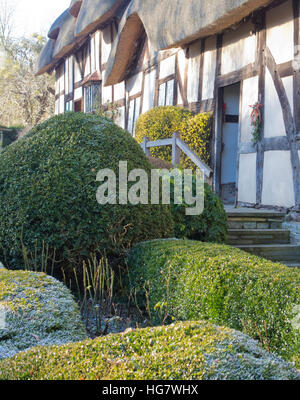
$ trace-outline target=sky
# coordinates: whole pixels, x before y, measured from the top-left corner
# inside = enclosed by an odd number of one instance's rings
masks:
[[[41,33],[46,35],[51,25],[54,21],[65,9],[69,7],[71,0],[7,0],[10,5],[15,6],[15,36],[29,36],[33,33]]]

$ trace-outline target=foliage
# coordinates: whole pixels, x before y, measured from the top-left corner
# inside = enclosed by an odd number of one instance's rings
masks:
[[[215,242],[222,243],[226,241],[227,231],[227,216],[222,202],[216,194],[215,194],[207,183],[204,184],[204,211],[199,215],[192,216],[186,215],[186,209],[191,205],[187,205],[184,201],[179,205],[174,203],[174,178],[171,178],[171,191],[173,200],[171,203],[171,210],[174,221],[175,236],[178,238],[186,238],[198,240],[206,242]],[[193,192],[196,193],[196,179],[193,175]],[[184,179],[183,177],[183,192],[184,190]]]
[[[139,330],[129,330],[122,334],[115,334],[94,340],[57,347],[38,347],[27,352],[19,354],[11,359],[3,360],[0,364],[0,380],[7,380],[300,380],[300,374],[292,366],[277,356],[268,353],[259,347],[258,343],[243,334],[224,327],[218,327],[205,322],[188,322],[162,327]]]
[[[208,165],[210,164],[210,158],[211,150],[210,146],[211,142],[211,122],[212,115],[209,113],[202,113],[196,115],[185,121],[185,123],[181,133],[181,139],[188,144],[191,149],[197,154],[202,161]],[[183,158],[182,167],[188,169],[194,169],[195,165],[188,157],[184,156]]]
[[[80,316],[79,310],[74,300],[69,291],[64,285],[53,278],[41,273],[37,273],[21,271],[8,271],[4,269],[0,269],[0,304],[2,311],[5,310],[6,318],[5,317],[6,324],[3,330],[0,326],[0,359],[13,356],[16,353],[30,348],[39,345],[64,344],[69,342],[83,340],[87,338]]]
[[[182,108],[173,106],[157,107],[140,116],[136,125],[136,139],[140,144],[144,137],[148,137],[153,141],[162,139],[171,138],[175,131],[180,132],[181,137],[200,158],[204,163],[209,164],[210,160],[211,117],[211,114],[207,113],[199,114],[194,116],[188,111]],[[162,159],[168,162],[172,162],[172,154],[170,146],[159,148],[151,149],[151,156]],[[181,167],[194,169],[196,167],[187,156],[183,155],[181,162]]]
[[[129,258],[129,270],[132,290],[136,292],[140,307],[145,303],[144,296],[146,291],[151,310],[160,305],[164,305],[164,314],[175,319],[186,320],[205,319],[218,324],[222,324],[241,331],[258,340],[268,350],[275,351],[284,356],[289,357],[294,354],[299,354],[299,328],[292,321],[297,311],[295,307],[300,301],[300,271],[277,264],[246,253],[238,249],[223,245],[201,243],[192,241],[172,240],[159,241],[159,240],[137,245],[131,252]],[[157,314],[156,319],[162,320]]]
[[[0,122],[5,125],[28,125],[32,126],[39,123],[53,115],[55,97],[54,84],[54,77],[46,74],[38,77],[35,76],[37,59],[47,39],[39,35],[35,34],[31,38],[13,39],[11,38],[5,42],[4,65],[0,69]]]
[[[140,241],[172,235],[173,221],[168,207],[157,205],[99,205],[96,199],[96,194],[100,183],[96,182],[97,173],[102,169],[111,168],[119,177],[119,161],[128,161],[128,172],[135,168],[141,168],[150,173],[151,166],[140,147],[129,133],[120,128],[111,121],[94,115],[87,115],[80,113],[67,113],[60,116],[56,116],[36,127],[25,137],[5,149],[0,157],[0,201],[2,205],[0,212],[0,258],[11,268],[19,266],[24,246],[29,254],[41,254],[43,242],[48,246],[48,258],[55,257],[55,268],[71,266],[71,271],[93,252],[99,252],[103,254],[120,256],[121,251]],[[119,195],[117,187],[117,201]]]

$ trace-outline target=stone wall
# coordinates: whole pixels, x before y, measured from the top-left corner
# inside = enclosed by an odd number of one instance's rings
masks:
[[[284,222],[283,225],[283,229],[289,229],[291,233],[291,242],[294,244],[300,244],[300,222],[294,222],[288,221],[290,222]]]

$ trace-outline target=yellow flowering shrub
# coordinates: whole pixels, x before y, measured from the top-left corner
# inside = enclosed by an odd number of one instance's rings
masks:
[[[201,113],[203,114],[198,114],[185,121],[183,128],[181,132],[181,137],[183,141],[187,143],[192,150],[197,154],[202,161],[208,165],[210,164],[210,155],[211,127],[212,113]],[[186,156],[184,154],[181,166],[183,168],[189,168],[193,169],[195,166],[193,162]]]
[[[136,129],[136,139],[140,144],[145,136],[149,137],[152,141],[171,138],[174,132],[180,131],[181,139],[188,144],[191,149],[199,156],[201,160],[207,164],[210,164],[210,150],[211,128],[211,113],[205,113],[194,115],[189,111],[179,107],[173,106],[157,107],[140,116],[137,122]],[[172,151],[171,146],[151,149],[151,156],[162,159],[170,163],[172,162]],[[182,154],[181,161],[181,168],[190,168],[194,169],[195,166],[188,157]]]

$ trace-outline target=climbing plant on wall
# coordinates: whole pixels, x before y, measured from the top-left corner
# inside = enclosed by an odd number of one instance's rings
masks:
[[[261,110],[262,106],[263,105],[258,102],[257,101],[254,105],[250,105],[250,108],[252,108],[251,117],[251,126],[253,127],[252,134],[253,138],[252,140],[254,144],[257,144],[261,139],[262,119]]]

